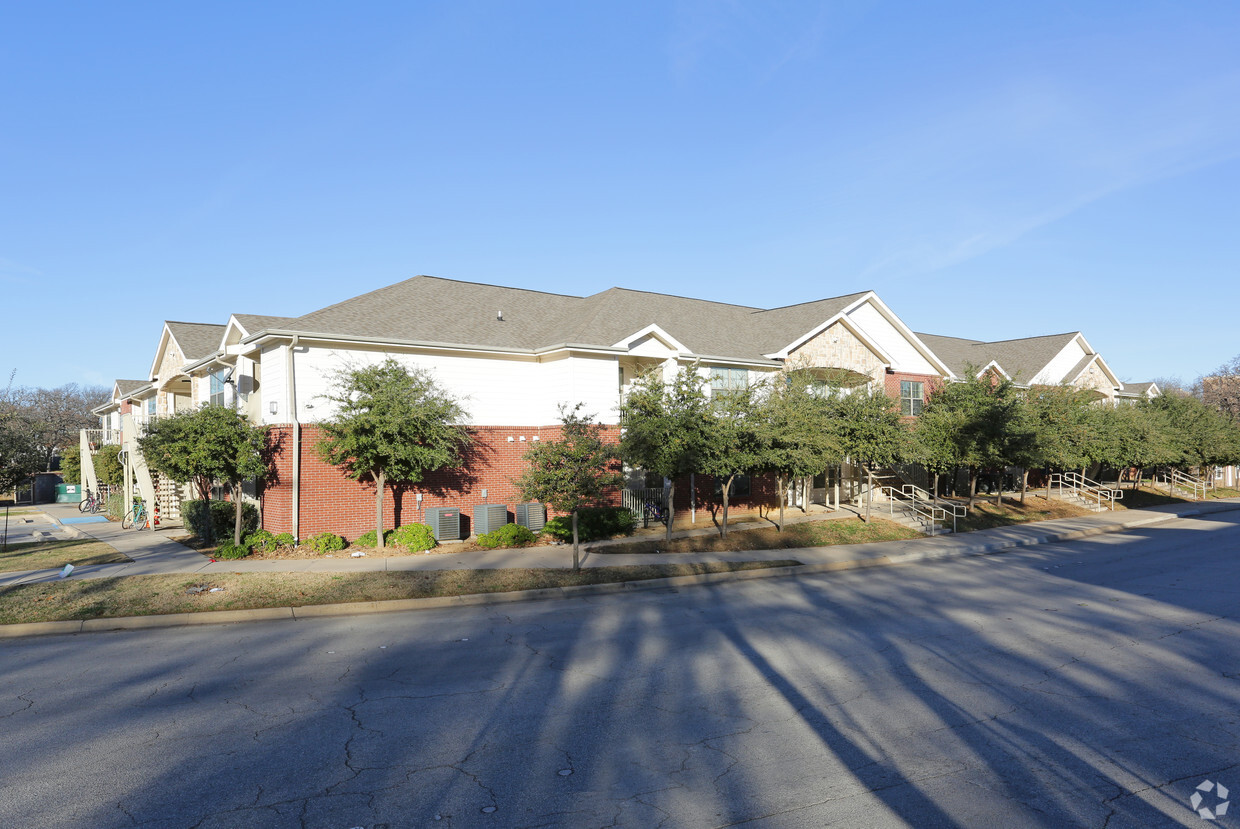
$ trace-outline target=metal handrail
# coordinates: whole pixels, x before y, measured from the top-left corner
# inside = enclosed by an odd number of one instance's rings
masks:
[[[1173,468],[1170,474],[1163,472],[1164,480],[1168,482],[1168,495],[1173,495],[1176,486],[1191,493],[1193,500],[1205,500],[1207,492],[1215,487],[1213,480],[1202,480]]]
[[[919,501],[916,492],[906,493],[893,487],[885,485],[878,485],[878,491],[880,495],[886,494],[889,505],[889,513],[894,519],[894,509],[897,502],[901,504],[902,508],[911,511],[920,520],[929,527],[932,538],[939,523],[945,524],[949,513],[944,507],[936,505],[931,499],[924,498]],[[953,532],[955,532],[956,513],[952,510]]]
[[[936,507],[942,509],[948,514],[953,515],[953,533],[955,529],[955,519],[967,517],[968,511],[967,507],[942,500],[930,492],[913,484],[907,484],[901,487],[901,491],[910,499],[915,500],[919,498],[932,504]]]
[[[104,445],[118,445],[122,443],[122,434],[120,429],[86,429],[85,431],[88,444],[93,452]]]
[[[1047,496],[1049,500],[1051,490],[1054,485],[1058,484],[1061,497],[1064,489],[1069,489],[1076,497],[1086,499],[1093,498],[1101,510],[1104,506],[1113,512],[1115,501],[1123,498],[1122,490],[1107,487],[1076,472],[1064,472],[1062,473],[1053,473],[1049,476],[1047,484]]]

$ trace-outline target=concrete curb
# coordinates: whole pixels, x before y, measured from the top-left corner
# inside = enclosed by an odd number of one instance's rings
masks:
[[[995,554],[1010,550],[1076,540],[1149,526],[1198,515],[1240,510],[1240,503],[1219,503],[1207,509],[1199,508],[1144,517],[1112,525],[1040,535],[960,548],[902,553],[807,565],[785,566],[729,572],[687,575],[637,581],[417,599],[409,599],[238,610],[205,611],[189,613],[0,625],[0,639],[47,635],[177,627],[257,621],[291,620],[427,610],[455,607],[484,606],[664,590],[770,578],[784,578]],[[781,551],[795,558],[795,548]]]

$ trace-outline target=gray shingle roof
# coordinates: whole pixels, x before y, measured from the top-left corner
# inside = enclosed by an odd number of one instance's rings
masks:
[[[167,321],[166,324],[182,351],[184,358],[188,361],[196,360],[209,355],[218,350],[226,326],[222,325],[173,321]]]
[[[1154,382],[1139,382],[1135,383],[1121,383],[1121,392],[1128,394],[1137,394],[1144,395],[1148,394],[1152,387],[1156,385]]]
[[[307,333],[526,349],[538,349],[566,343],[607,347],[654,323],[696,354],[758,361],[830,318],[864,293],[769,310],[749,306],[617,288],[586,297],[574,296],[420,276],[344,301],[281,324],[284,329]]]
[[[955,374],[964,376],[968,364],[980,369],[994,361],[1018,383],[1029,383],[1079,332],[988,342],[920,333],[916,335],[949,366]],[[1055,383],[1071,378],[1055,378]]]
[[[139,380],[117,379],[115,382],[117,392],[123,397],[150,383],[146,380]]]
[[[247,335],[256,333],[267,328],[278,328],[291,322],[294,318],[289,317],[246,314],[233,314],[233,316],[242,327]]]

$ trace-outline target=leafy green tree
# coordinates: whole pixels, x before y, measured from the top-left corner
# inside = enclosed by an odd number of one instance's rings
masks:
[[[880,390],[867,387],[856,389],[835,399],[832,407],[838,431],[837,435],[842,452],[861,466],[867,477],[867,498],[864,520],[869,523],[872,503],[873,469],[898,463],[911,454],[908,430],[901,419],[897,403]]]
[[[987,375],[978,377],[974,367],[967,367],[965,380],[944,385],[931,394],[925,405],[922,417],[929,411],[932,418],[954,419],[955,427],[951,435],[952,452],[969,471],[969,507],[975,504],[978,472],[983,468],[1007,466],[1013,462],[1017,453],[1014,446],[1020,405],[1012,381]],[[1000,487],[996,503],[1000,503],[1002,496]]]
[[[1236,425],[1228,416],[1195,398],[1164,394],[1150,402],[1151,407],[1162,413],[1169,441],[1168,465],[1183,469],[1198,468],[1204,475],[1206,468],[1218,464],[1225,465],[1240,462],[1240,434]]]
[[[922,465],[932,476],[931,492],[936,499],[939,494],[941,476],[953,472],[962,465],[957,438],[962,419],[960,413],[947,407],[926,407],[913,423],[909,448],[910,459]]]
[[[828,395],[838,391],[827,389],[805,370],[795,370],[777,376],[766,385],[765,393],[758,404],[757,417],[764,436],[762,440],[766,453],[761,466],[775,475],[779,501],[779,531],[783,530],[788,487],[792,480],[818,474],[829,466],[842,460],[839,442],[835,434]]]
[[[740,387],[714,390],[711,401],[712,426],[699,461],[699,470],[714,477],[720,484],[722,503],[721,537],[726,537],[728,529],[728,514],[731,489],[738,476],[752,474],[762,468],[768,456],[767,433],[762,424],[758,409],[758,386],[747,384]]]
[[[620,407],[621,440],[620,455],[630,464],[663,477],[671,482],[667,500],[666,538],[670,543],[674,513],[675,482],[681,477],[698,471],[710,440],[714,423],[703,377],[692,366],[680,368],[671,384],[665,384],[659,369],[647,372],[632,385]]]
[[[1028,470],[1034,468],[1064,470],[1084,467],[1107,453],[1098,446],[1097,434],[1102,421],[1091,416],[1092,392],[1065,385],[1033,387],[1020,396],[1020,404],[1012,428],[1020,431],[1021,439],[1012,453],[1011,460],[1023,469],[1021,499],[1023,504],[1027,488]]]
[[[229,408],[218,406],[206,406],[195,410],[152,421],[139,441],[140,449],[149,467],[180,483],[193,482],[204,501],[209,503],[211,486],[218,480],[231,486],[234,507],[234,544],[241,544],[242,514],[242,485],[245,480],[261,476],[267,469],[262,457],[265,441],[265,428],[251,426],[245,416]]]
[[[119,457],[121,446],[113,444],[101,446],[94,454],[92,460],[99,483],[115,487],[123,485],[124,475],[124,467]]]
[[[336,417],[322,424],[324,437],[315,448],[327,463],[340,467],[353,480],[371,479],[375,486],[377,548],[383,549],[383,499],[386,485],[419,483],[427,473],[459,465],[472,438],[460,424],[468,417],[461,403],[439,386],[432,375],[424,369],[410,369],[390,357],[380,364],[345,370],[337,376],[332,393],[327,396],[338,407]]]
[[[1113,423],[1114,443],[1114,453],[1107,462],[1117,468],[1134,467],[1135,471],[1130,488],[1134,490],[1139,486],[1145,468],[1167,463],[1171,456],[1167,425],[1162,413],[1146,401],[1139,401],[1133,405],[1120,405],[1111,410],[1110,417]]]
[[[514,482],[524,500],[546,503],[561,513],[571,513],[573,545],[573,571],[580,570],[578,516],[580,509],[601,503],[609,491],[613,491],[622,483],[622,476],[618,468],[615,448],[602,440],[603,427],[590,416],[581,414],[582,403],[570,409],[560,405],[561,434],[558,439],[541,441],[523,455],[528,467]]]
[[[59,455],[59,470],[65,483],[82,484],[80,444],[73,444],[62,449]]]

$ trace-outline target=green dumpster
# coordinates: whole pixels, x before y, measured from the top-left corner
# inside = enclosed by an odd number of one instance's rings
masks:
[[[55,503],[79,503],[82,499],[84,494],[83,487],[77,484],[58,484],[55,488]]]

